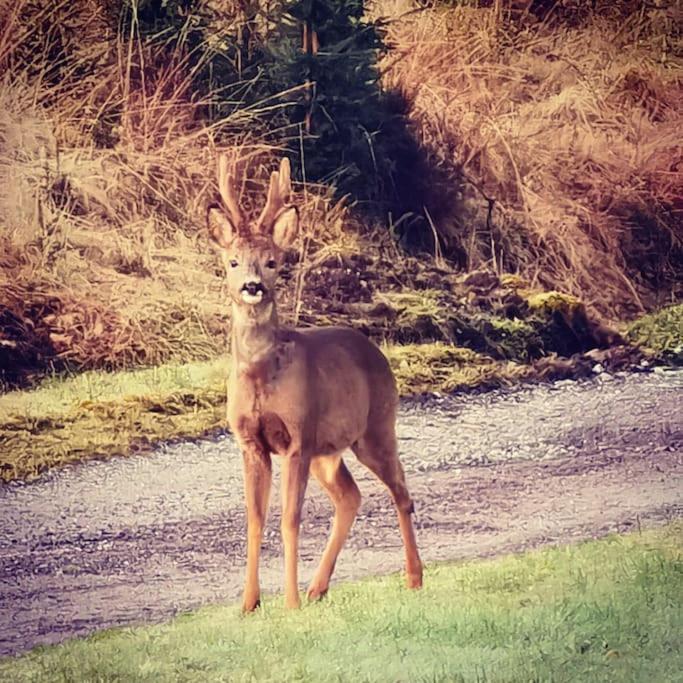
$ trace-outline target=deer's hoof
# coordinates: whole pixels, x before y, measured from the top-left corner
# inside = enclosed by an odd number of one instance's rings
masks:
[[[285,607],[288,609],[298,609],[300,606],[300,598],[298,594],[293,597],[285,597]]]
[[[247,598],[245,597],[242,604],[242,613],[246,614],[255,611],[260,605],[260,597],[252,598]]]
[[[307,594],[307,598],[309,602],[317,601],[323,598],[327,594],[328,590],[328,586],[313,581],[308,589]]]
[[[421,571],[417,573],[407,573],[406,578],[406,584],[409,589],[418,589],[422,587],[423,583],[423,577]]]

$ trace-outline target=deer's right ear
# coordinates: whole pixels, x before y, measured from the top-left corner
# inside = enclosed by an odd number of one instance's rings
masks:
[[[234,225],[221,209],[216,205],[210,205],[207,211],[207,221],[210,237],[216,244],[223,248],[228,249],[231,245],[237,235],[237,231]]]
[[[298,233],[299,222],[298,211],[295,206],[290,206],[282,209],[273,222],[273,239],[276,245],[281,249],[285,250],[291,247]]]

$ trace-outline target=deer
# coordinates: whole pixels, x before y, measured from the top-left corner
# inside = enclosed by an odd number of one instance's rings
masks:
[[[310,474],[318,481],[331,500],[335,510],[330,535],[306,595],[311,602],[326,595],[335,564],[356,517],[361,501],[360,491],[341,455],[348,449],[387,486],[395,504],[405,553],[407,587],[420,588],[424,576],[411,517],[414,509],[398,454],[395,428],[399,396],[390,366],[380,349],[361,332],[345,327],[290,328],[279,324],[275,294],[276,283],[286,252],[293,246],[299,230],[299,210],[291,202],[290,162],[283,157],[278,170],[272,172],[265,204],[257,220],[248,222],[241,211],[234,182],[234,170],[225,154],[218,155],[218,184],[222,205],[212,204],[207,211],[208,232],[223,257],[231,309],[231,364],[228,380],[228,423],[242,453],[247,526],[247,552],[242,612],[251,612],[260,605],[259,562],[271,486],[273,454],[281,459],[281,531],[284,554],[284,595],[286,608],[300,607],[298,576],[298,543],[304,496]]]

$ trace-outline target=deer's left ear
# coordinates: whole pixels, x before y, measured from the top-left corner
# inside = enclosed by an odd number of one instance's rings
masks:
[[[298,233],[299,222],[298,211],[295,206],[290,206],[284,208],[278,213],[273,222],[273,240],[278,247],[284,250],[291,247]]]

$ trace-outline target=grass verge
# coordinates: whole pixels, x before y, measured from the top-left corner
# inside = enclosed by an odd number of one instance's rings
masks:
[[[34,478],[48,468],[85,459],[127,455],[171,439],[200,437],[226,426],[226,380],[230,359],[222,357],[209,361],[170,363],[152,368],[111,372],[92,370],[72,376],[61,375],[46,379],[34,389],[11,391],[0,395],[0,481]],[[589,323],[582,305],[573,305],[578,313],[570,320],[555,316],[536,329],[529,321],[496,317],[480,320],[448,319],[428,293],[422,298],[405,294],[385,298],[393,304],[402,303],[386,321],[373,321],[381,332],[384,326],[417,330],[423,325],[432,330],[456,329],[455,340],[423,343],[384,342],[381,347],[391,364],[401,397],[430,392],[448,392],[493,388],[518,382],[590,375],[596,361],[613,370],[629,368],[634,358],[631,347],[603,344],[605,351],[592,348],[600,343],[603,326]],[[665,362],[680,362],[680,327],[682,306],[676,305],[636,321],[626,332],[633,343],[647,347]],[[583,333],[591,340],[576,347],[593,349],[584,355],[558,346],[563,339],[577,340]],[[544,294],[534,305],[556,307],[572,300],[561,294]],[[531,348],[544,347],[544,356],[531,361]],[[387,339],[388,335],[378,333],[374,336]],[[416,336],[436,337],[422,332]]]
[[[674,523],[667,528],[491,560],[429,567],[423,591],[406,592],[398,575],[334,587],[327,600],[295,612],[285,611],[280,598],[268,599],[258,613],[243,619],[235,606],[209,607],[162,625],[112,630],[50,648],[40,648],[20,658],[0,660],[0,679],[16,681],[98,680],[155,681],[300,681],[551,681],[680,681],[683,578],[681,523]]]
[[[134,453],[166,440],[199,437],[225,425],[227,359],[221,358],[214,361],[183,364],[170,364],[150,369],[109,373],[92,371],[71,377],[49,379],[34,390],[9,392],[0,397],[0,479],[8,481],[35,477],[47,468],[81,460]]]

